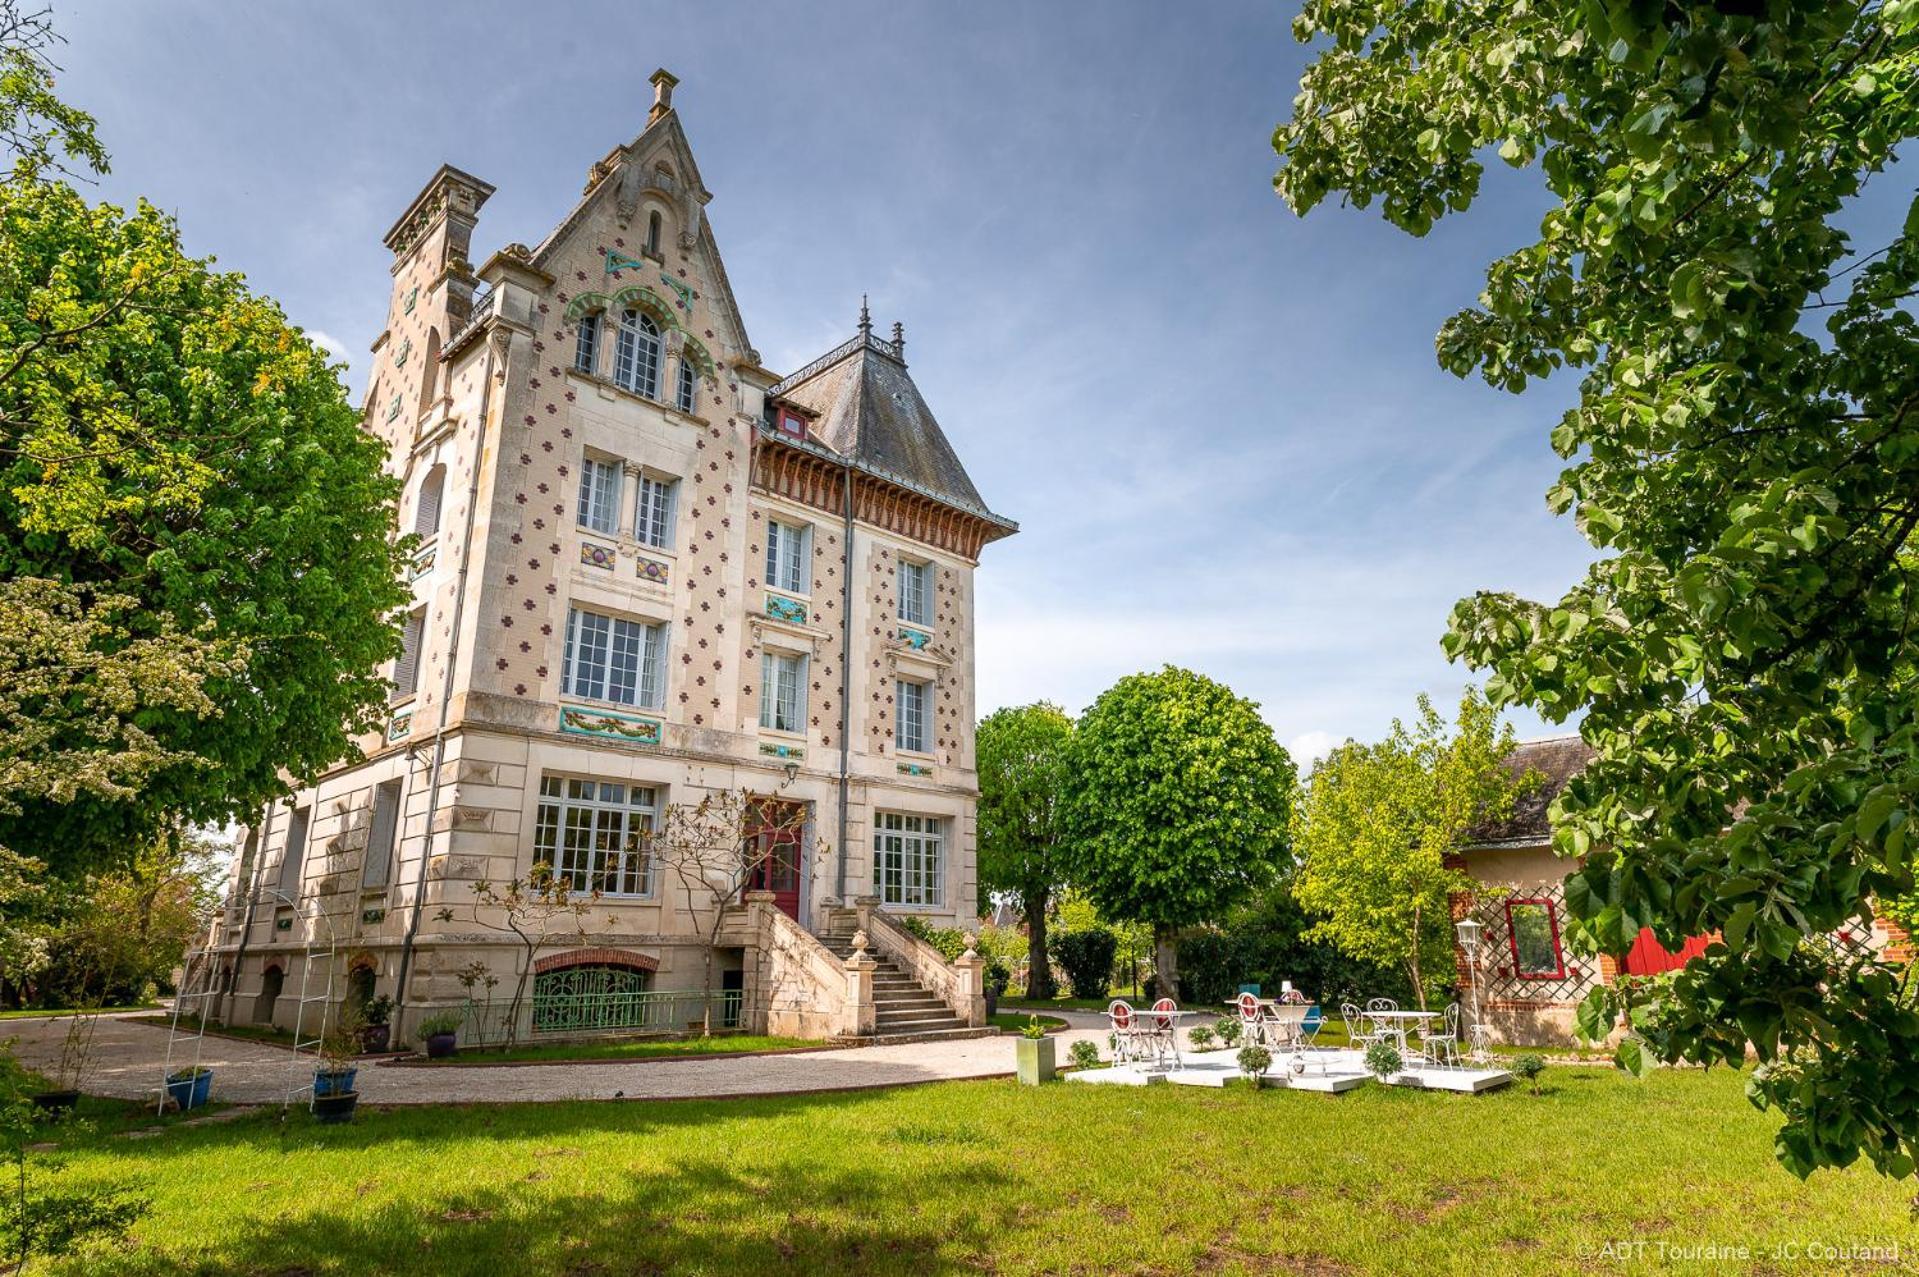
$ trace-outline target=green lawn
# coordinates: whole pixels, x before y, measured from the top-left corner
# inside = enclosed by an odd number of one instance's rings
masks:
[[[292,1032],[267,1025],[228,1025],[215,1022],[207,1027],[208,1036],[221,1036],[251,1040],[286,1046],[292,1045],[294,1038]],[[138,1017],[138,1022],[168,1029],[174,1023],[171,1015]],[[189,1015],[180,1017],[179,1026],[182,1033],[192,1033],[197,1029],[198,1017]],[[310,1039],[315,1028],[309,1022],[305,1036]]]
[[[640,1039],[620,1041],[596,1041],[520,1046],[508,1051],[463,1047],[454,1057],[430,1062],[436,1066],[493,1062],[577,1060],[630,1060],[817,1048],[823,1045],[815,1040],[759,1035],[738,1035],[696,1039]]]
[[[268,1114],[131,1141],[94,1136],[69,1140],[61,1190],[127,1185],[152,1199],[128,1246],[101,1247],[48,1267],[66,1273],[807,1273],[1127,1272],[1506,1273],[1701,1271],[1658,1246],[1760,1246],[1757,1261],[1710,1266],[1713,1271],[1795,1271],[1772,1247],[1899,1242],[1912,1255],[1911,1188],[1857,1170],[1796,1181],[1771,1160],[1772,1119],[1749,1108],[1738,1073],[1663,1072],[1642,1083],[1605,1069],[1549,1069],[1540,1098],[1517,1088],[1479,1098],[1372,1087],[1341,1097],[1303,1093],[968,1082],[869,1092],[725,1102],[565,1104],[386,1109],[332,1130]],[[1631,1263],[1596,1255],[1601,1245],[1644,1242]]]
[[[1064,996],[1049,1000],[1036,1000],[1014,997],[1000,998],[998,1005],[1001,1009],[1022,1009],[1032,1011],[1064,1010],[1105,1011],[1114,999],[1125,999],[1138,1004],[1138,999],[1124,993],[1115,993],[1104,999],[1079,999]]]
[[[83,1014],[103,1014],[156,1009],[159,1004],[154,1003],[136,1005],[89,1008],[33,1009],[0,1011],[0,1020],[73,1016]]]
[[[1056,1016],[1037,1013],[1033,1011],[1014,1011],[1000,1010],[991,1019],[991,1024],[1002,1029],[1016,1032],[1025,1029],[1036,1013],[1043,1027],[1050,1030],[1056,1027],[1065,1027],[1067,1022]]]

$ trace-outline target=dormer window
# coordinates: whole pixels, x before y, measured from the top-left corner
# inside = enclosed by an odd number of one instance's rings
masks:
[[[660,245],[662,236],[663,222],[661,215],[658,211],[651,211],[648,215],[648,221],[645,248],[648,253],[656,257],[660,255]]]
[[[807,437],[807,420],[797,412],[783,405],[777,405],[772,410],[773,418],[772,423],[776,432],[791,438],[803,440]]]
[[[627,309],[620,320],[617,342],[615,380],[623,388],[651,399],[658,399],[662,346],[659,328],[651,317],[635,309]]]

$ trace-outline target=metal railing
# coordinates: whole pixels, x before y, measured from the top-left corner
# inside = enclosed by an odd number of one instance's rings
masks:
[[[536,1039],[566,1035],[685,1032],[704,1023],[710,997],[699,991],[653,991],[613,988],[561,988],[530,992],[522,1009],[530,1009],[530,1028],[523,1028],[518,1037]],[[508,1039],[516,1011],[510,999],[468,1002],[463,1014],[462,1041],[475,1046],[499,1045]],[[713,1029],[733,1029],[742,1026],[743,992],[731,989],[710,994]]]

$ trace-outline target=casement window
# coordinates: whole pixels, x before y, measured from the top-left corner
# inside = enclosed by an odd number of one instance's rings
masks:
[[[446,467],[442,464],[436,464],[428,472],[421,485],[416,502],[415,534],[423,538],[433,537],[439,531]]]
[[[677,379],[676,406],[682,412],[690,414],[695,410],[695,375],[691,365],[686,359],[682,358],[679,364]]]
[[[901,750],[924,753],[927,749],[926,715],[929,689],[929,684],[899,679],[896,686],[896,747]]]
[[[295,900],[300,898],[304,853],[310,821],[310,807],[292,809],[281,861],[277,887],[281,893]]]
[[[639,479],[634,530],[635,537],[642,543],[659,548],[671,548],[673,540],[673,522],[677,482],[642,474]]]
[[[398,827],[401,783],[398,779],[376,785],[368,840],[362,867],[361,884],[363,888],[384,888],[388,883]]]
[[[411,696],[417,691],[419,665],[424,637],[426,609],[422,606],[408,614],[404,620],[402,634],[402,652],[395,662],[391,700],[398,701]]]
[[[651,317],[635,309],[628,309],[620,320],[616,346],[615,381],[622,387],[651,399],[658,399],[662,344],[659,329]]]
[[[650,897],[655,892],[648,836],[655,826],[658,794],[654,788],[543,774],[536,817],[534,840],[536,862],[550,867],[557,880],[573,892],[597,891],[610,896]]]
[[[901,561],[897,570],[899,589],[899,619],[909,623],[923,625],[928,623],[934,569],[931,564]]]
[[[564,694],[656,709],[664,705],[665,679],[665,627],[661,624],[647,624],[575,608],[569,610],[563,655],[561,683]]]
[[[1505,902],[1514,975],[1521,979],[1551,980],[1564,978],[1566,971],[1554,905],[1549,898],[1510,899]]]
[[[800,527],[768,519],[765,576],[767,586],[791,593],[804,595],[809,593],[807,586],[808,564],[812,535],[811,525]]]
[[[597,372],[601,317],[597,312],[583,316],[579,321],[576,334],[575,369],[591,374]]]
[[[661,214],[656,210],[649,212],[645,251],[656,257],[660,256],[663,221]]]
[[[623,473],[623,467],[617,462],[588,458],[582,463],[578,507],[578,522],[581,527],[610,535],[618,530],[619,502]]]
[[[805,655],[762,651],[760,722],[762,728],[790,732],[803,732],[807,699],[805,682],[807,674],[808,659]]]
[[[883,905],[939,907],[943,900],[943,847],[942,822],[939,818],[881,811],[876,817],[875,848],[875,877]]]

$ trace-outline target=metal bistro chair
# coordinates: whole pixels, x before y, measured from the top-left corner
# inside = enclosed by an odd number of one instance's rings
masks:
[[[1107,1012],[1111,1029],[1114,1064],[1135,1062],[1137,1058],[1137,1015],[1128,1003],[1122,1000],[1115,1000],[1110,1004]]]
[[[1379,1038],[1379,1034],[1376,1030],[1368,1028],[1362,1013],[1356,1005],[1350,1002],[1343,1002],[1339,1010],[1345,1026],[1349,1045],[1356,1049],[1363,1051]]]
[[[1178,1034],[1179,1018],[1177,1005],[1171,997],[1162,997],[1154,1003],[1150,1019],[1154,1048],[1162,1063],[1169,1054],[1174,1068],[1182,1065],[1178,1045]]]
[[[1242,1032],[1242,1041],[1248,1044],[1265,1043],[1267,1035],[1262,1009],[1255,993],[1242,991],[1236,1000],[1236,1009]]]
[[[1444,1028],[1430,1032],[1421,1032],[1421,1049],[1428,1061],[1439,1067],[1460,1068],[1459,1037],[1460,1006],[1456,1001],[1445,1007],[1441,1022]]]
[[[1317,1044],[1317,1037],[1325,1019],[1321,1006],[1316,1002],[1309,1005],[1307,1012],[1298,1029],[1299,1041],[1302,1046],[1309,1049],[1315,1048]]]

